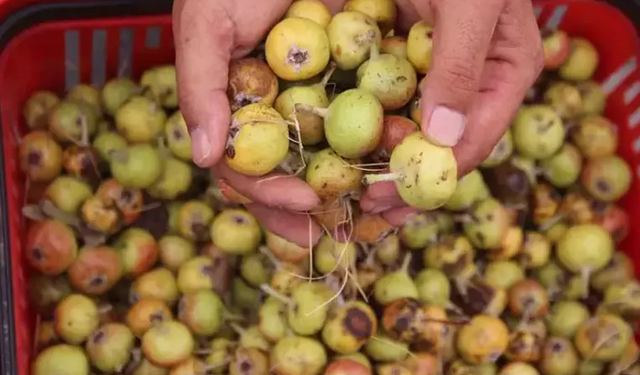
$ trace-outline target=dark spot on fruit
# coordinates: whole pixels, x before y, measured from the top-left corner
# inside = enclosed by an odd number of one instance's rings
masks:
[[[242,225],[246,223],[246,219],[244,217],[240,216],[234,216],[233,219],[234,223],[238,225]]]
[[[230,145],[226,147],[225,152],[227,156],[228,157],[232,159],[235,157],[235,147]]]
[[[292,63],[296,65],[300,65],[303,64],[308,61],[308,52],[304,50],[301,50],[297,48],[292,48],[289,53],[287,57],[288,62]]]
[[[105,341],[106,337],[106,333],[102,330],[99,330],[92,336],[92,340],[95,344],[99,344]]]
[[[172,134],[175,140],[182,140],[183,136],[184,136],[182,131],[178,126],[174,127]]]
[[[90,279],[88,285],[91,287],[99,287],[105,284],[106,282],[106,277],[103,275],[96,275]]]
[[[351,307],[353,308],[348,309],[343,320],[343,325],[347,332],[352,335],[356,339],[361,341],[366,340],[372,336],[373,332],[373,323],[367,313],[355,307]]]
[[[325,182],[322,184],[322,188],[326,188],[328,185],[329,184]]]
[[[78,156],[81,158],[80,163],[80,175],[85,176],[92,175],[90,174],[96,170],[96,166],[90,155],[86,154],[82,155],[82,154]]]
[[[490,213],[486,215],[486,220],[489,221],[493,221],[494,217],[493,214]]]
[[[44,252],[38,247],[34,247],[31,249],[32,259],[38,262],[44,259]]]
[[[597,179],[595,182],[595,185],[596,189],[603,193],[608,193],[611,189],[610,184],[606,181],[601,179]]]
[[[443,182],[447,181],[449,177],[449,170],[444,170],[440,176],[439,179]]]
[[[133,199],[134,194],[131,190],[127,189],[122,189],[120,194],[120,198],[123,202],[127,203],[131,203]]]
[[[151,323],[156,324],[164,321],[165,319],[164,313],[160,310],[149,315],[149,319]]]
[[[248,374],[252,371],[253,367],[252,363],[248,360],[243,360],[245,361],[240,362],[239,368],[240,366],[240,372],[244,374]]]
[[[476,235],[476,238],[478,242],[482,245],[484,245],[485,241],[486,241],[486,237],[485,236],[482,232],[478,232]]]
[[[27,158],[27,163],[31,166],[36,166],[40,164],[42,160],[42,154],[36,151],[32,151],[28,153]]]
[[[401,83],[406,81],[408,79],[404,76],[400,76],[396,78],[396,82]]]
[[[75,121],[75,125],[79,127],[82,126],[83,122],[83,118],[82,116],[78,116]]]
[[[552,343],[551,347],[551,351],[555,353],[560,353],[564,351],[564,347],[563,343],[559,342],[560,341],[556,341]]]
[[[429,38],[433,38],[433,31],[427,31],[425,35]]]
[[[198,239],[202,239],[206,238],[206,237],[208,230],[207,226],[202,223],[198,222],[193,222],[191,225],[191,230],[194,236],[194,238]]]
[[[475,315],[483,313],[487,307],[495,297],[495,290],[490,286],[480,281],[476,281],[467,286],[467,300],[463,307],[465,312],[469,315]]]

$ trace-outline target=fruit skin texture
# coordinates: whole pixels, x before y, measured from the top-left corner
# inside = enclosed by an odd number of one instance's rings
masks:
[[[170,368],[189,358],[195,347],[195,342],[193,337],[186,326],[178,322],[172,321],[165,321],[149,329],[142,338],[141,348],[145,356],[150,362],[159,367]]]
[[[397,12],[394,0],[349,0],[344,6],[343,11],[353,11],[362,13],[373,19],[377,24],[380,30],[382,36],[386,36],[393,28],[397,18]]]
[[[108,247],[105,246],[96,248],[86,248],[82,250],[74,262],[68,270],[68,277],[71,284],[74,288],[84,293],[98,295],[105,293],[115,285],[120,279],[122,275],[122,267],[120,258],[118,253]],[[102,281],[97,283],[96,280]]]
[[[189,294],[183,296],[180,302],[179,313],[179,317],[182,322],[189,327],[194,334],[201,336],[213,336],[219,330],[223,320],[224,306],[222,300],[215,292],[208,290],[199,290],[199,291]]]
[[[417,72],[421,74],[426,74],[431,66],[433,43],[432,35],[433,27],[425,21],[420,21],[411,27],[407,40],[407,57],[414,67]]]
[[[299,0],[292,3],[285,15],[285,18],[295,18],[293,17],[309,19],[325,29],[331,20],[332,15],[328,8],[320,0]]]
[[[265,45],[266,60],[270,67],[277,76],[286,81],[298,81],[310,78],[318,74],[327,66],[330,57],[329,46],[329,40],[325,31],[320,25],[306,18],[285,18],[273,27],[267,37]]]
[[[147,298],[143,298],[134,304],[128,311],[125,319],[127,325],[135,336],[141,337],[151,328],[154,323],[166,320],[173,320],[173,314],[167,305],[161,299]]]
[[[24,136],[19,147],[19,153],[21,169],[25,172],[30,180],[36,182],[45,182],[53,179],[60,174],[62,167],[62,149],[50,134],[44,131],[33,131]],[[35,164],[33,159],[36,159]]]
[[[158,253],[157,244],[153,236],[145,230],[140,228],[130,228],[123,232],[115,243],[113,247],[119,251],[122,260],[123,272],[125,276],[133,277],[137,277],[150,270],[156,262],[158,258]]]
[[[471,320],[469,324],[462,327],[459,332],[457,340],[458,351],[462,358],[469,363],[477,365],[497,360],[507,348],[509,340],[509,331],[507,327],[500,319],[485,315],[477,315]]]
[[[192,160],[192,143],[184,117],[179,109],[166,120],[164,131],[164,136],[166,137],[169,150],[171,151],[173,155],[182,160],[188,162]]]
[[[324,375],[370,375],[372,374],[371,370],[364,365],[360,363],[355,360],[343,358],[332,361],[325,370]]]
[[[373,19],[363,13],[351,11],[344,11],[335,15],[327,27],[326,30],[329,40],[331,51],[331,57],[340,69],[345,70],[351,70],[356,68],[366,61],[370,54],[370,49],[373,44],[379,46],[382,38],[380,30]]]
[[[31,266],[43,274],[52,276],[60,274],[67,270],[72,264],[77,256],[78,248],[74,233],[70,227],[63,223],[53,220],[44,220],[46,221],[37,222],[32,225],[27,235],[27,240],[25,248],[27,252],[27,258]]]
[[[232,169],[243,174],[251,176],[260,176],[269,172],[286,159],[289,145],[289,139],[288,128],[281,115],[269,105],[262,103],[255,103],[243,107],[232,115],[232,127],[230,131],[225,157],[228,166]]]
[[[279,341],[272,349],[270,355],[270,363],[273,368],[274,375],[317,375],[321,374],[327,362],[327,355],[324,347],[317,341],[310,338],[297,336],[289,336]]]
[[[86,351],[91,361],[92,365],[104,373],[113,373],[121,371],[128,362],[131,356],[131,350],[134,344],[135,338],[127,326],[119,323],[109,323],[104,325],[92,334],[86,344]]]
[[[407,41],[405,37],[399,36],[388,36],[381,40],[381,49],[384,53],[388,53],[402,59],[408,59],[407,54]]]
[[[607,362],[618,359],[624,352],[630,340],[633,340],[633,333],[631,327],[623,320],[619,316],[612,314],[601,314],[593,317],[584,322],[578,329],[574,338],[574,343],[577,350],[583,357],[589,356],[592,360]],[[602,340],[608,338],[614,330],[620,334],[608,346],[602,345],[598,345]],[[591,336],[593,330],[595,330],[596,336],[595,340]]]
[[[368,90],[376,96],[385,110],[394,110],[402,107],[411,100],[416,90],[417,84],[417,79],[415,71],[412,65],[406,59],[400,59],[393,55],[389,54],[372,54],[371,58],[363,63],[357,70],[357,88]]]
[[[60,102],[60,98],[52,92],[48,91],[38,91],[31,95],[25,104],[23,110],[23,114],[26,123],[29,129],[39,129],[47,127],[47,117],[49,112]]]
[[[273,104],[278,94],[278,81],[275,75],[264,61],[256,58],[247,58],[238,60],[232,60],[229,66],[229,82],[227,90],[227,95],[230,102],[232,111],[236,111],[245,105],[259,102],[271,105]]]
[[[146,188],[152,185],[162,174],[162,164],[160,156],[157,150],[149,144],[132,145],[125,150],[122,150],[122,155],[113,154],[110,164],[110,168],[114,178],[121,184],[126,187]]]
[[[594,197],[599,200],[607,202],[616,201],[624,196],[629,190],[632,180],[632,176],[630,168],[624,160],[615,155],[611,155],[590,160],[583,169],[581,177],[581,181],[586,190]]]
[[[211,225],[210,234],[213,241],[214,245],[226,253],[236,255],[243,255],[253,252],[257,249],[262,237],[262,231],[257,221],[249,212],[239,209],[230,209],[222,212],[216,217]]]
[[[80,344],[85,341],[94,330],[98,327],[99,321],[98,309],[96,303],[87,297],[79,294],[71,294],[61,301],[55,311],[55,319],[54,321],[56,333],[66,342],[72,344]]]
[[[115,116],[115,123],[118,130],[129,142],[138,143],[149,142],[161,134],[167,119],[166,115],[160,106],[147,98],[142,96],[138,96],[132,98],[119,108]]]
[[[54,374],[77,375],[89,375],[90,371],[88,359],[82,349],[76,346],[64,344],[60,344],[48,348],[42,351],[36,358],[32,365],[31,375],[50,375]]]
[[[615,154],[618,144],[618,134],[616,126],[612,122],[606,118],[601,116],[586,116],[580,120],[579,124],[571,133],[572,140],[586,158],[592,159]]]
[[[92,188],[84,181],[74,177],[66,176],[63,175],[59,176],[50,183],[45,192],[45,197],[51,201],[56,207],[65,212],[71,214],[75,214],[86,199],[92,195]]]
[[[558,73],[562,79],[573,81],[581,81],[586,80],[592,77],[598,65],[599,61],[598,51],[595,48],[590,42],[582,38],[573,38],[571,41],[571,52],[569,56],[562,66],[559,68]]]
[[[186,192],[191,185],[193,177],[192,169],[189,164],[176,158],[170,157],[164,161],[164,167],[161,175],[152,185],[147,188],[147,192],[153,197],[165,200],[174,200],[180,195]]]
[[[608,264],[614,251],[614,244],[610,235],[603,229],[599,226],[590,224],[578,225],[569,228],[565,233],[556,246],[556,256],[563,266],[572,272],[577,273],[581,272],[585,267],[593,271],[599,270]]]
[[[524,156],[537,160],[546,158],[551,156],[560,149],[564,141],[565,135],[565,129],[560,118],[551,107],[544,105],[532,105],[521,109],[514,120],[512,127],[513,139],[517,151]]]
[[[582,157],[576,147],[569,143],[565,143],[557,153],[549,158],[540,161],[540,166],[542,167],[547,178],[555,187],[562,188],[567,187],[574,183],[579,177],[582,167]]]
[[[343,160],[332,148],[327,148],[318,152],[311,160],[306,171],[306,181],[321,199],[335,198],[351,192],[357,192],[361,190],[362,171],[356,168],[350,167],[350,164],[357,164],[359,160]]]
[[[400,178],[395,183],[402,200],[410,206],[426,210],[432,210],[440,207],[446,203],[455,192],[457,184],[457,164],[451,148],[437,146],[431,143],[419,132],[415,132],[404,139],[402,143],[396,147],[392,153],[390,161],[390,173],[398,173]]]
[[[382,137],[384,113],[383,107],[374,95],[361,89],[350,89],[337,96],[328,108],[324,121],[326,138],[330,146],[341,156],[345,158],[358,158],[368,154],[377,147]]]

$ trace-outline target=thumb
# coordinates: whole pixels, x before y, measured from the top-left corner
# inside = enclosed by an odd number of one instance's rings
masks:
[[[174,30],[174,40],[176,48],[176,64],[180,107],[188,127],[192,140],[193,161],[202,168],[213,166],[222,156],[225,148],[230,120],[230,108],[226,94],[230,56],[234,43],[234,24],[224,9],[224,2],[179,0],[175,3],[173,8]]]
[[[485,60],[496,24],[505,0],[432,0],[434,21],[432,66],[427,74],[422,92],[421,106],[422,110],[422,130],[427,137],[436,143],[450,147],[456,145],[462,136],[467,122],[466,116],[479,87]]]

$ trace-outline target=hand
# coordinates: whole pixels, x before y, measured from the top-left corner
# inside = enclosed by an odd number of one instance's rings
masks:
[[[543,56],[540,34],[534,16],[531,0],[396,0],[401,26],[407,29],[421,18],[434,26],[433,36],[434,40],[432,64],[422,91],[422,133],[444,145],[452,146],[458,163],[459,177],[468,173],[487,157],[496,143],[508,127],[526,92],[542,70]],[[394,225],[403,225],[406,215],[417,211],[407,207],[398,195],[393,182],[380,182],[369,187],[361,200],[361,208],[367,212],[382,212],[384,217]]]
[[[176,49],[176,62],[181,109],[188,125],[192,140],[194,162],[202,168],[214,166],[216,178],[222,179],[254,203],[245,205],[267,229],[302,246],[308,246],[310,237],[315,244],[320,235],[320,227],[301,212],[319,205],[319,199],[310,187],[297,178],[283,178],[271,179],[247,177],[233,171],[220,160],[224,151],[231,116],[227,93],[229,59],[241,58],[251,52],[269,30],[282,17],[292,0],[176,0],[173,10],[173,27]],[[344,0],[325,0],[327,5],[334,13],[342,8]]]

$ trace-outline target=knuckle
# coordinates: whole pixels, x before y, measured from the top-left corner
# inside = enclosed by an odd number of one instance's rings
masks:
[[[477,91],[479,79],[479,74],[473,65],[472,61],[456,58],[451,58],[443,60],[443,79],[451,91],[457,95],[463,95],[475,93]]]

